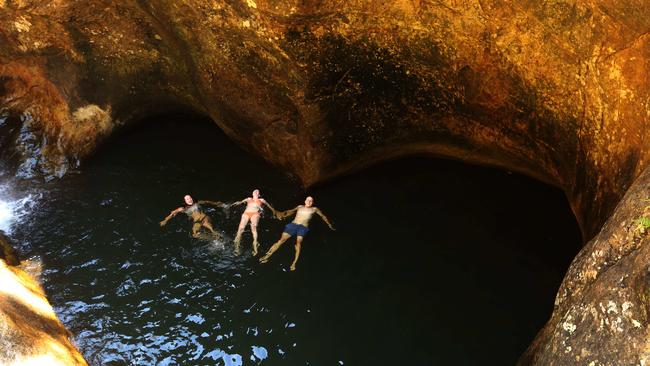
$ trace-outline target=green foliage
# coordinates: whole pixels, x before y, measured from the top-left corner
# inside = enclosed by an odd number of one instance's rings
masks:
[[[645,231],[646,230],[650,229],[650,217],[645,217],[645,216],[637,219],[635,222],[636,223],[638,228]]]

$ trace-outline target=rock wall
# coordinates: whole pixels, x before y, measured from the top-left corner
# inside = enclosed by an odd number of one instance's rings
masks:
[[[231,138],[309,185],[382,160],[409,154],[432,154],[519,171],[564,189],[587,240],[596,235],[630,186],[647,166],[650,148],[650,33],[649,0],[555,0],[533,1],[469,0],[181,0],[172,1],[134,0],[0,0],[0,112],[0,155],[9,155],[19,175],[59,176],[91,154],[116,130],[143,117],[175,108],[187,108],[209,115]],[[564,331],[556,320],[570,305],[586,300],[597,312],[601,295],[585,290],[584,300],[561,294],[557,311],[524,359],[545,363]],[[575,279],[600,273],[599,263],[579,259],[617,251],[615,240],[594,240],[584,249],[567,276],[563,289],[572,288]],[[637,328],[605,334],[622,342]],[[595,275],[593,281],[608,292],[606,276]],[[623,313],[623,303],[616,302],[616,312]],[[646,330],[647,320],[635,318]],[[643,297],[637,305],[650,303]]]
[[[558,292],[552,317],[520,360],[519,365],[649,365],[650,361],[650,167],[634,183],[598,235],[585,246],[574,260]]]
[[[186,107],[209,115],[232,139],[297,176],[306,186],[382,159],[408,154],[433,154],[520,171],[564,189],[587,238],[593,237],[648,160],[649,83],[650,19],[639,9],[648,9],[650,1],[506,1],[351,0],[234,0],[138,1],[4,0],[0,2],[0,107],[22,117],[23,139],[14,143],[20,151],[40,157],[23,167],[23,171],[58,175],[90,154],[117,127],[166,108]]]

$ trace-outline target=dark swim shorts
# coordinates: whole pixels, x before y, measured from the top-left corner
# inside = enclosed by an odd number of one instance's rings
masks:
[[[309,229],[308,227],[298,224],[292,223],[290,223],[285,226],[284,232],[292,236],[301,236],[303,237],[308,233]]]

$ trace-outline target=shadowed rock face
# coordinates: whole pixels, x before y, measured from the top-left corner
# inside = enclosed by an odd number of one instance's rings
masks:
[[[408,154],[430,154],[517,170],[564,189],[587,239],[595,236],[625,192],[648,164],[650,124],[650,18],[645,14],[650,5],[648,0],[553,1],[313,0],[227,0],[217,1],[87,0],[0,0],[0,106],[7,116],[0,121],[0,142],[15,162],[19,174],[60,175],[94,151],[117,127],[171,108],[188,108],[209,115],[232,139],[289,172],[308,185],[381,160]]]
[[[558,292],[552,317],[520,360],[519,365],[646,365],[650,363],[650,167],[642,174],[628,191],[599,234],[586,245],[574,260]]]
[[[1,0],[0,11],[0,107],[22,115],[28,142],[18,141],[18,149],[43,157],[26,169],[61,175],[66,167],[89,155],[116,127],[170,107],[188,107],[207,114],[237,142],[291,172],[307,185],[373,162],[405,154],[428,153],[520,171],[564,188],[587,237],[593,236],[648,159],[649,86],[650,20],[643,12],[649,1],[529,1],[525,2],[400,0],[396,1],[241,0],[137,1]]]

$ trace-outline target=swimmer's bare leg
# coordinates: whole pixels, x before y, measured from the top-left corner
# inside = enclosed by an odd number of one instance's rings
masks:
[[[297,238],[295,246],[295,257],[293,262],[290,267],[291,272],[292,271],[295,271],[297,262],[300,254],[301,248],[301,244],[303,240],[303,237],[301,236],[297,236]]]
[[[212,233],[216,240],[217,239],[221,239],[221,235],[219,232],[215,231],[209,219],[205,219],[202,223],[202,226],[206,228]]]
[[[291,235],[287,233],[283,232],[281,238],[273,245],[271,247],[265,255],[261,258],[260,259],[260,263],[266,263],[274,252],[277,251],[282,244],[291,237]]]
[[[199,237],[199,232],[202,225],[200,222],[195,222],[192,227],[192,237],[197,238]]]
[[[249,220],[249,216],[245,214],[242,214],[240,222],[236,236],[234,240],[235,247],[234,251],[237,256],[241,253],[240,246],[241,236]]]
[[[258,249],[259,245],[258,238],[257,227],[260,217],[259,215],[254,215],[251,219],[250,221],[251,229],[254,241],[253,242],[253,251],[252,253],[255,257],[258,253]]]

